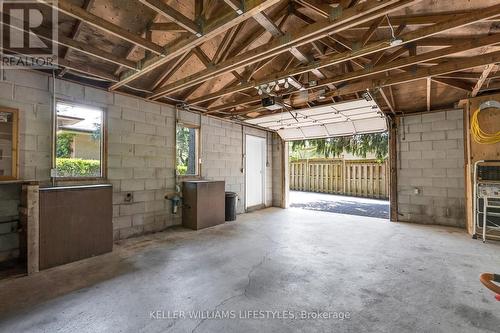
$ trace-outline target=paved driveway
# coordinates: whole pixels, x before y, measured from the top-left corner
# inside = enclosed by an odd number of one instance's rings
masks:
[[[335,195],[319,193],[295,191],[290,191],[290,206],[304,209],[322,211],[345,214],[389,219],[389,201],[362,198],[347,196]]]

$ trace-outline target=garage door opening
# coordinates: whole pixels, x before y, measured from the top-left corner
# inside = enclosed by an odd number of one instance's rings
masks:
[[[384,132],[343,137],[294,141],[289,143],[289,199],[290,207],[388,219],[390,210],[389,193],[388,134]]]
[[[288,171],[289,187],[284,189],[289,192],[286,196],[290,207],[296,207],[356,215],[389,218],[389,177],[387,120],[377,104],[369,93],[365,92],[361,98],[318,106],[292,110],[284,105],[272,115],[246,120],[246,122],[276,131],[284,141],[289,142]]]

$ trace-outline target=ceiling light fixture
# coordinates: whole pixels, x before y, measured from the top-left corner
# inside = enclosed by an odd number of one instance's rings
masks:
[[[391,34],[390,46],[398,46],[402,44],[403,44],[403,40],[399,38],[398,39],[395,35],[394,29],[387,14],[386,13],[386,18],[390,28]]]

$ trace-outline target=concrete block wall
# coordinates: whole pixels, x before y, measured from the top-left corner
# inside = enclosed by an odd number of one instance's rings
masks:
[[[465,226],[464,156],[463,119],[463,110],[451,110],[439,112],[401,117],[398,132],[398,209],[400,221],[445,225],[461,227]]]
[[[245,189],[244,156],[245,138],[246,134],[258,136],[266,138],[266,131],[248,127],[238,124],[211,117],[203,116],[183,111],[179,112],[179,120],[185,123],[200,126],[201,142],[201,174],[202,178],[212,180],[225,180],[226,190],[238,193],[237,212],[242,214],[245,210]],[[269,163],[266,169],[266,206],[272,206],[272,181],[273,177],[272,150],[271,134],[269,134],[268,149],[267,153]]]
[[[164,199],[165,194],[175,190],[175,111],[173,107],[130,96],[109,92],[62,80],[55,80],[56,98],[72,102],[103,108],[107,116],[107,181],[113,184],[113,223],[115,240],[154,231],[161,230],[169,226],[181,223],[180,215],[171,214],[170,201]],[[20,180],[37,180],[44,184],[50,184],[51,152],[51,105],[53,85],[51,76],[29,71],[13,70],[4,72],[4,80],[0,82],[0,106],[19,109]],[[201,139],[202,177],[209,179],[226,180],[226,190],[238,192],[240,196],[239,212],[244,212],[244,175],[241,171],[242,155],[242,126],[234,123],[183,111],[178,114],[182,121],[194,124],[201,124]],[[267,204],[272,206],[272,163],[268,166]],[[243,131],[265,136],[267,132],[244,127]],[[125,197],[130,192],[133,196],[132,202],[126,202]],[[269,154],[271,160],[272,149],[269,143]],[[1,193],[4,185],[0,185]]]

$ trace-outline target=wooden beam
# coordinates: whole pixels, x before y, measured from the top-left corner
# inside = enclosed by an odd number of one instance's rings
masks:
[[[370,39],[383,21],[385,20],[385,17],[383,16],[374,20],[372,24],[368,30],[366,31],[361,40],[361,45],[364,46],[365,46]]]
[[[234,57],[240,54],[243,50],[247,48],[255,41],[261,38],[267,31],[260,25],[257,25],[249,31],[246,32],[247,37],[232,47],[231,51],[228,55],[228,57]],[[273,22],[277,20],[284,15],[281,12],[287,8],[288,6],[286,2],[282,2],[276,6],[276,13],[270,18]]]
[[[409,51],[407,45],[404,45],[400,47],[400,48],[388,55],[380,61],[380,64],[384,64],[389,63],[395,60],[401,56]]]
[[[80,42],[71,38],[65,36],[61,34],[55,39],[51,37],[51,31],[45,28],[40,27],[35,29],[31,29],[31,32],[42,39],[46,40],[50,42],[54,42],[59,45],[88,55],[111,63],[126,67],[132,70],[137,70],[135,62],[118,57],[115,55],[97,48],[87,43]],[[13,24],[13,19],[12,17],[9,25],[4,20],[3,25],[26,32],[27,33],[28,31],[21,28],[19,24]]]
[[[476,84],[472,90],[471,94],[471,98],[472,97],[478,96],[477,95],[484,83],[488,77],[491,71],[495,68],[495,64],[488,64],[490,65],[486,65],[479,79]]]
[[[483,86],[480,91],[481,92],[483,92],[495,90],[500,90],[500,81],[497,81],[493,82],[488,82],[488,85],[486,86],[483,85]]]
[[[58,61],[58,65],[80,73],[97,77],[98,78],[106,80],[113,82],[118,82],[118,77],[112,74],[95,68],[95,66],[84,64],[76,63],[72,61],[66,59],[60,58],[56,61]]]
[[[313,24],[317,22],[299,11],[294,4],[296,3],[292,3],[291,13],[298,18],[307,24]]]
[[[73,39],[77,39],[80,34],[82,25],[82,21],[77,20],[73,29],[73,30],[70,35],[69,38]],[[95,1],[96,0],[84,0],[84,2],[82,8],[87,11],[92,7]],[[62,57],[64,59],[66,59],[70,53],[71,49],[67,48]],[[66,71],[66,69],[65,69],[57,76],[62,77]]]
[[[478,80],[480,77],[481,73],[461,72],[456,72],[454,73],[449,73],[439,76],[441,78],[464,79],[468,80],[466,79]],[[494,75],[493,76],[490,72],[489,79],[500,79],[500,74]]]
[[[326,20],[308,26],[286,39],[279,39],[261,46],[253,49],[244,54],[233,58],[212,68],[197,73],[159,89],[152,94],[149,98],[157,99],[169,93],[175,92],[209,79],[226,73],[232,70],[252,64],[268,57],[288,51],[292,45],[296,47],[324,37],[332,32],[347,29],[349,26],[358,24],[367,20],[372,20],[377,17],[382,16],[389,12],[403,8],[412,4],[415,0],[407,0],[397,1],[388,0],[384,1],[369,1],[362,3],[358,6],[344,10],[342,17],[334,21]],[[391,45],[385,45],[386,49]]]
[[[392,104],[389,100],[383,89],[381,87],[379,91],[384,100],[386,104],[389,108],[392,113],[395,114],[395,110]]]
[[[201,31],[198,25],[194,22],[176,10],[166,4],[160,0],[137,0],[146,6],[172,21],[185,29],[190,32],[197,35],[199,38],[201,35]]]
[[[156,13],[152,20],[149,23],[143,30],[141,34],[141,36],[146,34],[149,30],[150,31],[149,27],[157,21],[160,16],[160,14]],[[135,51],[138,46],[134,44],[134,45],[131,46],[127,52],[125,58],[128,59]],[[120,66],[115,70],[114,74],[117,75],[119,75],[122,70],[122,67]]]
[[[223,48],[218,48],[216,54],[219,53],[217,58],[214,55],[213,62],[217,64],[218,63],[226,60],[233,45],[236,38],[245,25],[246,21],[245,21],[234,27],[232,28],[230,32],[225,35],[225,37],[228,36],[227,41]]]
[[[63,13],[101,30],[141,47],[154,53],[160,55],[164,53],[164,51],[162,47],[143,38],[138,35],[133,33],[128,30],[114,24],[86,11],[78,6],[71,3],[67,0],[59,0],[56,2],[46,2],[42,0],[37,0],[38,2],[56,9]]]
[[[203,66],[207,67],[209,66],[211,62],[207,55],[203,52],[199,46],[198,46],[193,49],[194,54],[198,57],[198,59],[205,65]]]
[[[278,27],[265,13],[261,12],[253,16],[253,19],[257,21],[261,26],[265,28],[266,31],[270,32],[273,36],[274,37],[279,37],[283,35],[283,33]]]
[[[397,29],[403,26],[422,26],[435,24],[443,21],[447,21],[454,20],[458,17],[465,14],[470,13],[470,10],[458,10],[460,11],[446,12],[433,13],[417,14],[411,14],[396,16],[389,16],[390,22],[393,27]],[[369,29],[370,25],[369,23],[363,23],[349,29],[354,30],[360,30]],[[497,16],[495,17],[488,18],[483,21],[489,22],[493,22],[498,21],[499,17]],[[390,24],[386,21],[383,21],[380,26],[380,28],[388,28]]]
[[[204,12],[204,0],[194,0],[195,10],[194,9],[195,15],[195,19],[198,25],[202,24],[202,21],[203,23],[205,19],[203,14]]]
[[[119,82],[113,85],[110,89],[114,90],[146,74],[191,49],[202,44],[216,36],[251,17],[257,13],[266,9],[281,1],[279,0],[245,0],[245,10],[243,14],[239,15],[233,12],[218,17],[214,20],[206,22],[203,31],[203,36],[199,38],[193,35],[187,38],[181,40],[177,40],[172,43],[167,44],[166,49],[169,51],[163,57],[152,57],[141,62],[141,70],[137,72],[128,72],[124,74]]]
[[[94,57],[99,59],[113,63],[117,65],[125,67],[132,70],[137,70],[136,63],[130,60],[124,59],[119,57],[112,53],[107,52],[97,48],[87,43],[80,42],[64,36],[58,36],[57,44],[65,46],[69,48]],[[40,35],[39,36],[53,42],[53,39]]]
[[[156,31],[162,31],[176,33],[186,32],[187,31],[185,28],[181,27],[177,24],[175,23],[169,22],[167,23],[153,23],[149,26],[149,30]]]
[[[236,12],[236,13],[241,14],[243,13],[242,9],[240,7],[241,4],[238,4],[236,0],[223,0],[228,6]]]
[[[500,62],[500,50],[499,52],[495,52],[463,59],[452,60],[435,66],[420,68],[414,72],[407,72],[386,77],[368,80],[352,82],[354,83],[341,86],[336,90],[330,93],[327,97],[351,94],[369,89],[376,89],[383,87],[405,83],[454,72],[464,70],[495,63]],[[330,79],[319,81],[316,87],[321,86],[328,82],[333,81]],[[226,109],[226,105],[216,107],[219,109]],[[252,101],[248,100],[245,102],[249,103]],[[416,56],[421,57],[422,55]]]
[[[404,73],[395,75],[385,78],[356,82],[338,89],[337,94],[341,94],[352,93],[356,91],[360,91],[377,87],[382,87],[399,84],[411,82],[422,79],[435,76],[473,68],[490,64],[494,64],[500,61],[500,51],[474,56],[469,58],[452,60],[441,64],[419,69],[415,72]]]
[[[495,44],[500,42],[500,34],[496,34],[472,41],[433,51],[428,52],[410,57],[396,60],[391,63],[376,66],[337,76],[331,79],[319,81],[317,87],[323,86],[329,84],[334,84],[396,69],[406,67],[427,61],[441,58],[449,55]],[[303,66],[276,73],[257,82],[253,82],[224,90],[198,98],[189,102],[194,104],[203,102],[208,100],[239,91],[251,88],[255,86],[267,83],[270,81],[284,78],[306,72],[312,68],[320,68],[339,63],[351,58],[346,55],[352,55],[352,51],[348,51],[343,54],[334,55],[315,63],[313,67],[307,66]]]
[[[349,50],[352,50],[353,46],[353,43],[341,35],[339,34],[333,34],[330,36],[328,36],[329,38],[343,46]]]
[[[332,12],[333,8],[325,4],[320,1],[308,0],[296,0],[296,2],[305,7],[308,8],[324,18],[329,18]]]
[[[447,78],[433,77],[432,80],[433,81],[440,84],[460,90],[467,93],[467,94],[471,91],[473,87],[470,83],[466,82],[460,80]]]
[[[358,1],[359,0],[340,0],[339,5],[340,7],[345,8],[349,8],[355,5]]]
[[[176,61],[170,66],[169,66],[168,70],[161,75],[160,76],[153,84],[151,89],[153,90],[164,85],[173,74],[190,58],[193,53],[193,51],[187,51],[186,53],[178,57]]]
[[[266,31],[270,32],[272,36],[276,38],[284,35],[283,31],[264,13],[261,12],[255,15],[254,18],[261,26],[263,26]],[[303,64],[307,64],[311,62],[311,59],[296,47],[291,47],[289,51],[293,56]],[[319,78],[325,78],[325,75],[320,71],[314,68],[313,73]],[[284,21],[281,22],[284,23]]]

